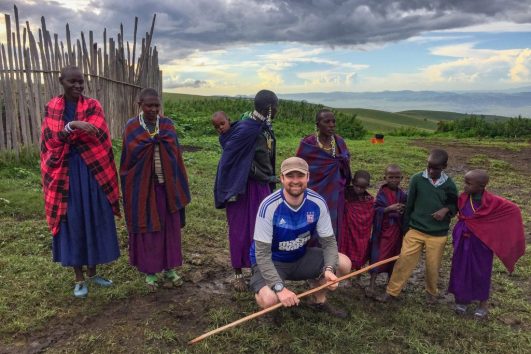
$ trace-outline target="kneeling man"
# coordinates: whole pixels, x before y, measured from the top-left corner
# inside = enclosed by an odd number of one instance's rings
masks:
[[[285,280],[309,280],[311,286],[315,287],[337,279],[336,274],[340,276],[347,274],[351,268],[351,262],[344,254],[339,254],[326,201],[318,194],[306,187],[309,179],[308,165],[302,158],[290,157],[282,162],[280,179],[283,188],[273,193],[261,202],[257,216],[253,242],[250,253],[253,274],[249,284],[255,295],[259,307],[266,308],[280,302],[287,307],[300,304],[296,294],[287,288],[284,283]],[[326,302],[326,289],[315,294],[315,303],[310,306],[326,312],[338,317],[344,318],[348,316],[347,312],[333,307]],[[321,248],[306,246],[312,237],[318,237]],[[335,290],[339,284],[330,285],[327,289]]]

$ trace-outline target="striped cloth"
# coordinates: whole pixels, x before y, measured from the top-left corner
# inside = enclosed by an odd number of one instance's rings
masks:
[[[319,147],[315,135],[310,135],[301,140],[296,156],[304,159],[309,164],[310,179],[307,186],[319,194],[325,199],[329,209],[334,232],[337,238],[340,233],[343,210],[345,185],[350,183],[351,178],[350,161],[350,154],[344,140],[339,136],[335,134],[336,147],[336,158]]]
[[[97,100],[82,96],[78,100],[74,120],[89,122],[98,130],[97,136],[91,135],[78,129],[69,134],[64,131],[65,121],[63,117],[65,109],[65,97],[61,95],[51,99],[45,107],[45,115],[41,128],[41,170],[47,222],[54,236],[58,234],[61,222],[65,220],[67,208],[69,185],[68,158],[71,145],[74,145],[107,197],[115,215],[119,215],[119,193],[116,169],[110,136],[101,105]]]
[[[121,161],[120,173],[126,222],[129,233],[140,233],[160,231],[161,227],[156,201],[155,186],[157,179],[154,169],[155,146],[159,146],[160,158],[164,177],[168,210],[172,214],[182,209],[189,203],[191,199],[187,175],[173,122],[168,118],[160,118],[160,129],[159,134],[152,138],[146,130],[140,125],[138,117],[134,117],[127,122],[124,131]]]

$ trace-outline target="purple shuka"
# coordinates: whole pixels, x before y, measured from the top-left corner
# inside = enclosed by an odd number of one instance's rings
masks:
[[[245,194],[241,194],[235,202],[230,202],[226,203],[226,212],[229,230],[229,238],[231,262],[233,268],[250,268],[251,264],[249,255],[249,251],[253,240],[256,217],[260,203],[272,192],[268,184],[262,183],[249,179],[247,185],[247,189]]]
[[[449,292],[454,294],[455,302],[459,304],[468,304],[473,301],[484,301],[488,300],[490,291],[493,260],[493,252],[478,238],[468,229],[463,220],[460,220],[455,226],[453,230],[453,248],[454,248],[450,275]],[[466,203],[464,207],[459,212],[466,216],[473,215],[473,211],[470,203]],[[481,201],[474,201],[474,208],[478,209],[481,205]]]
[[[129,233],[129,257],[131,265],[135,266],[139,271],[148,274],[154,274],[162,271],[171,269],[182,265],[181,240],[181,231],[180,212],[171,213],[166,202],[166,191],[163,184],[155,184],[156,203],[157,209],[162,227],[161,231],[141,233]]]

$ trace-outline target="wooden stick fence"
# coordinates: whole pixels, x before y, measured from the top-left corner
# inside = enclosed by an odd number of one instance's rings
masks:
[[[162,74],[159,68],[157,50],[152,44],[156,15],[153,16],[151,27],[137,48],[138,18],[135,18],[132,46],[125,38],[122,24],[116,40],[107,36],[107,30],[104,28],[102,41],[98,45],[91,30],[87,40],[81,31],[81,39],[72,40],[69,25],[66,23],[66,45],[59,39],[57,34],[51,35],[46,26],[45,18],[41,16],[41,26],[38,30],[38,39],[33,33],[28,22],[20,26],[18,10],[14,5],[14,25],[10,15],[5,13],[6,38],[0,42],[0,150],[12,150],[18,153],[22,147],[34,145],[39,143],[41,121],[44,115],[44,106],[50,98],[63,92],[58,80],[61,69],[66,66],[74,65],[79,67],[85,75],[85,88],[84,95],[98,99],[103,106],[112,137],[119,137],[126,121],[137,113],[136,96],[142,88],[153,87],[162,93]]]

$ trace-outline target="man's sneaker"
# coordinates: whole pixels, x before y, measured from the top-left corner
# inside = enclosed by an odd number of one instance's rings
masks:
[[[346,311],[335,307],[328,302],[323,302],[325,303],[315,303],[310,305],[311,308],[317,311],[325,312],[335,317],[345,319],[349,317],[349,313]]]

